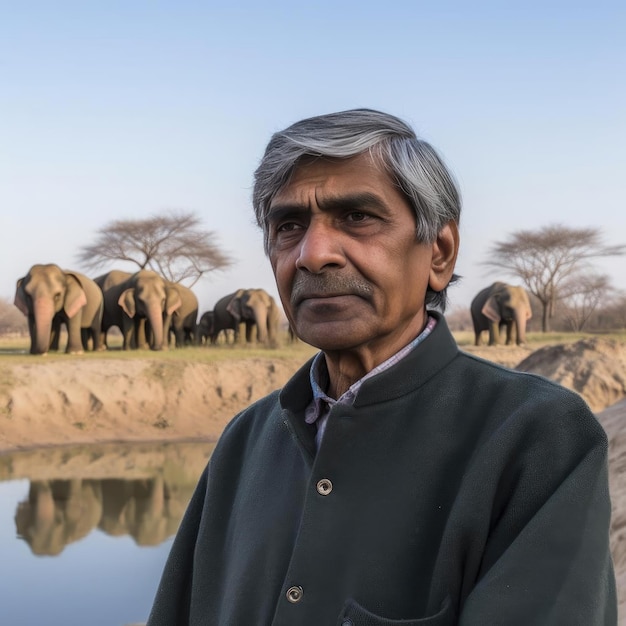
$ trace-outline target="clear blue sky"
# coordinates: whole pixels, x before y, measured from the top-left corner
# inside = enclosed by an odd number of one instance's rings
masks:
[[[0,2],[0,296],[12,300],[16,281],[36,262],[55,262],[64,267],[81,270],[75,259],[78,247],[92,240],[96,229],[115,218],[143,218],[167,208],[197,211],[237,263],[232,269],[203,280],[194,287],[204,310],[235,287],[263,287],[277,294],[252,215],[250,193],[253,172],[271,134],[302,117],[355,107],[379,108],[404,118],[438,148],[458,178],[464,199],[461,252],[457,270],[465,279],[451,290],[451,308],[467,306],[475,293],[495,279],[509,279],[481,265],[491,244],[515,230],[559,222],[574,226],[598,226],[609,243],[626,243],[626,5],[622,2],[394,2],[194,2],[188,1]],[[625,256],[599,265],[619,289],[626,289]]]

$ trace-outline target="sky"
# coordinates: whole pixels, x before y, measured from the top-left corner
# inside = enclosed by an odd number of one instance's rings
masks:
[[[194,286],[202,311],[210,309],[220,297],[240,287],[261,287],[278,297],[251,206],[252,176],[271,134],[304,117],[358,107],[376,108],[403,118],[439,151],[456,176],[462,194],[461,245],[456,271],[464,278],[450,289],[450,309],[467,308],[474,294],[495,280],[518,281],[484,265],[490,247],[519,229],[537,229],[550,224],[599,228],[607,244],[626,244],[626,4],[620,1],[455,2],[318,0],[314,2],[190,1],[10,2],[0,2],[0,297],[13,300],[16,282],[34,263],[56,263],[66,269],[83,270],[77,260],[78,248],[94,241],[96,230],[114,219],[142,219],[167,210],[194,211],[224,251],[237,261],[229,270],[209,274]],[[609,275],[615,288],[626,290],[626,256],[598,262],[597,269]],[[91,277],[114,268],[105,266]]]

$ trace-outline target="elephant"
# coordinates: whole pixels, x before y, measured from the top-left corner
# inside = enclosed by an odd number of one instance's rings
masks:
[[[170,298],[167,303],[168,292],[165,279],[150,270],[140,270],[133,274],[117,270],[114,270],[96,278],[95,282],[101,287],[104,297],[104,312],[102,324],[102,331],[105,338],[109,327],[118,326],[123,333],[123,350],[144,346],[147,334],[149,336],[149,347],[153,350],[162,350],[167,336],[164,330],[165,319],[183,305],[180,298]],[[149,334],[145,326],[147,321],[149,325]]]
[[[27,315],[31,342],[30,354],[47,354],[49,350],[58,350],[61,324],[66,326],[68,334],[66,352],[78,354],[88,349],[90,339],[94,352],[102,348],[100,333],[100,328],[103,316],[103,296],[97,284],[89,278],[75,271],[63,270],[56,264],[36,264],[31,267],[28,273],[17,281],[14,303],[23,314]]]
[[[202,345],[203,343],[207,343],[213,344],[217,343],[217,333],[215,333],[215,314],[213,310],[204,312],[201,316],[197,326],[197,341],[198,345]]]
[[[533,316],[528,295],[524,287],[511,285],[501,282],[495,282],[490,286],[480,291],[472,301],[470,307],[475,333],[475,346],[480,345],[482,331],[489,330],[489,345],[496,345],[499,340],[499,331],[501,326],[506,326],[506,345],[513,344],[513,332],[515,328],[516,344],[523,345],[526,341],[526,322]]]
[[[198,299],[191,289],[179,283],[175,283],[170,281],[166,281],[166,303],[167,309],[173,312],[166,315],[164,323],[164,331],[169,339],[169,334],[170,330],[174,334],[176,347],[181,347],[185,345],[196,345],[197,341],[197,319],[199,307]],[[175,304],[180,300],[180,305]]]
[[[278,330],[280,319],[280,311],[273,297],[262,289],[240,289],[235,292],[224,297],[217,302],[214,308],[214,331],[217,335],[221,330],[233,329],[235,333],[235,343],[238,339],[240,324],[246,324],[246,342],[253,342],[253,331],[256,326],[257,340],[262,343],[276,344],[278,336]]]

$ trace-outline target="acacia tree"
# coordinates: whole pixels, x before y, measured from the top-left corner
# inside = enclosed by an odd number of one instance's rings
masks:
[[[494,267],[520,279],[524,285],[539,301],[542,307],[542,332],[549,331],[549,321],[553,316],[557,300],[566,297],[571,298],[578,293],[584,293],[588,288],[587,282],[581,279],[588,274],[591,268],[590,260],[596,258],[623,255],[626,251],[626,245],[608,246],[604,244],[600,231],[596,228],[571,228],[558,224],[543,227],[537,230],[522,230],[514,232],[506,239],[495,243],[489,251],[490,257],[484,264]]]
[[[201,229],[201,221],[193,212],[168,212],[144,219],[132,219],[114,220],[97,230],[95,242],[80,248],[78,259],[87,269],[96,269],[110,262],[123,261],[134,263],[140,269],[152,269],[167,279],[174,282],[188,281],[189,286],[193,285],[206,273],[217,270],[224,269],[232,264],[232,260],[219,248],[215,241],[215,233]]]

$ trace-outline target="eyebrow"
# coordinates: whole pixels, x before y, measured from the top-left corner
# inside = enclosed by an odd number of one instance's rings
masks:
[[[321,210],[329,212],[352,210],[356,211],[371,208],[385,214],[389,214],[389,209],[382,199],[376,194],[369,192],[362,192],[351,194],[324,198],[319,204]],[[305,212],[309,210],[309,204],[289,203],[278,203],[270,208],[265,219],[266,223],[279,220],[291,214],[295,214]]]

